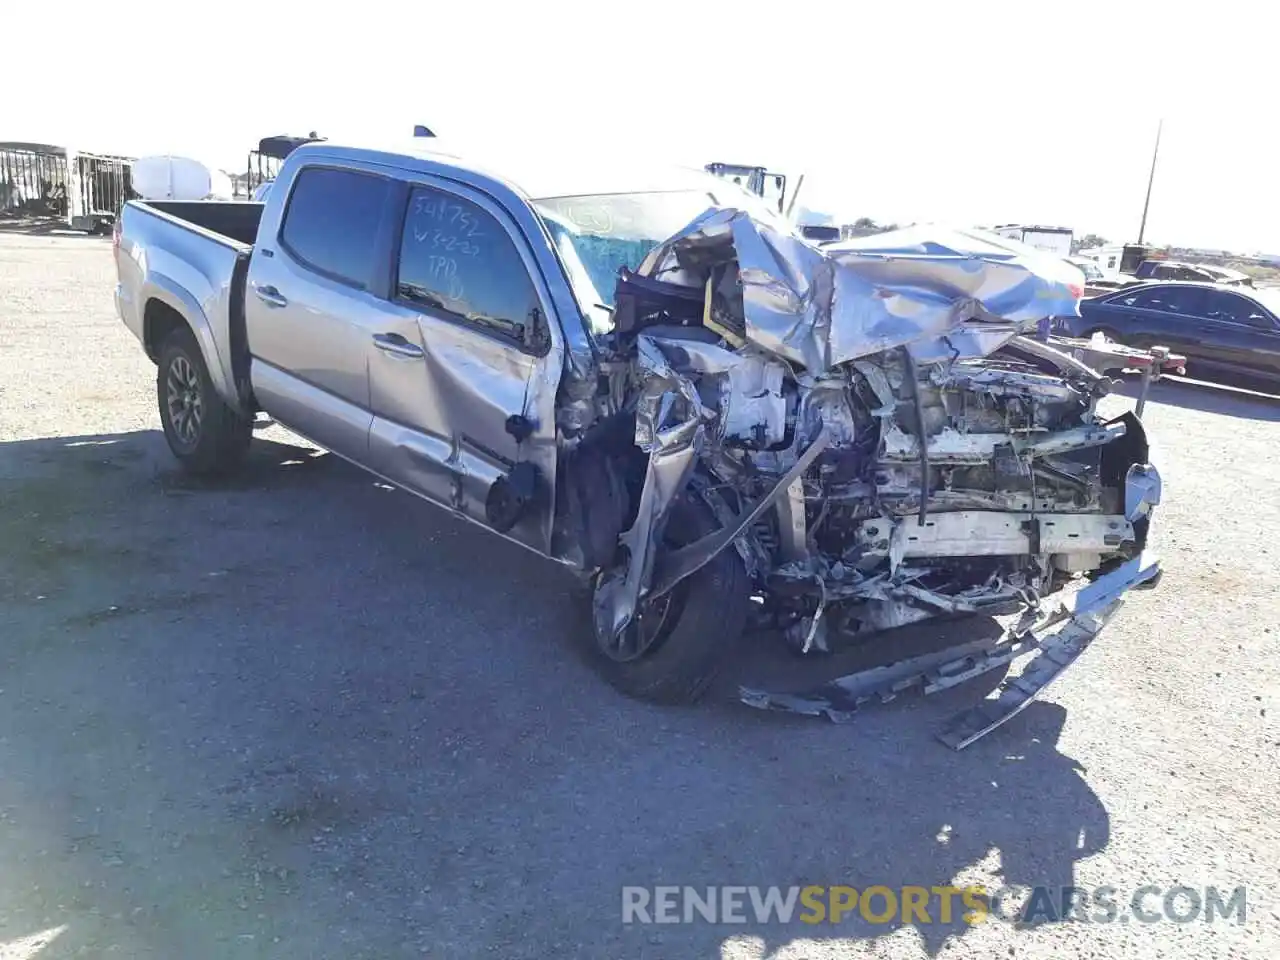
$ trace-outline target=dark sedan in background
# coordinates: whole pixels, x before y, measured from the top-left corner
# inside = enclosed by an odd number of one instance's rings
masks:
[[[1161,344],[1188,358],[1188,376],[1275,393],[1280,386],[1280,290],[1231,287],[1215,284],[1178,282],[1174,283],[1149,283],[1081,301],[1081,317],[1058,318],[1054,325],[1058,331],[1074,337],[1091,337],[1096,331],[1115,341],[1142,349]]]

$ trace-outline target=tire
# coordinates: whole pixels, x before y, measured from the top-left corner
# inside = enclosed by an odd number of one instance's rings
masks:
[[[222,400],[213,385],[201,351],[191,331],[184,325],[171,332],[162,344],[157,369],[157,399],[163,430],[170,449],[185,471],[198,476],[225,475],[235,470],[244,460],[252,435],[252,420],[242,417]]]
[[[730,545],[702,568],[676,585],[667,597],[668,606],[652,645],[634,659],[622,660],[606,652],[594,623],[582,633],[591,663],[610,684],[628,697],[663,704],[690,704],[700,699],[714,680],[730,649],[741,637],[748,617],[750,582],[741,557]],[[685,493],[673,505],[668,524],[667,546],[680,547],[708,534],[718,527],[708,507]],[[645,613],[654,614],[653,606],[647,605],[627,631],[636,630]]]

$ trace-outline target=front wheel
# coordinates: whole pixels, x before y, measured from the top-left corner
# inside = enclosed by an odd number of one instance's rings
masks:
[[[628,696],[659,703],[675,704],[696,702],[706,692],[734,643],[742,636],[749,610],[749,579],[741,557],[731,545],[660,598],[643,601],[628,627],[616,638],[596,624],[601,618],[593,616],[588,657],[609,683]],[[673,504],[664,545],[668,548],[681,547],[713,531],[718,525],[705,505],[685,494]]]
[[[231,472],[244,460],[252,435],[252,421],[241,416],[223,401],[214,388],[201,351],[191,331],[184,326],[169,335],[162,345],[157,370],[157,396],[162,425],[170,450],[185,470],[196,475],[217,475]]]

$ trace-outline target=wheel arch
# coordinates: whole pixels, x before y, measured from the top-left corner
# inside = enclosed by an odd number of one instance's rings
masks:
[[[238,411],[244,412],[233,383],[231,383],[208,318],[191,294],[165,276],[151,273],[143,293],[143,344],[146,352],[153,362],[158,362],[164,340],[176,329],[184,325],[190,330],[201,350],[214,387],[225,402]]]

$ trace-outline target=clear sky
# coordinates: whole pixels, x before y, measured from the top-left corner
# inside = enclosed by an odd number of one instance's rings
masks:
[[[575,144],[601,158],[636,150],[698,165],[711,160],[765,164],[806,179],[800,200],[847,220],[1057,223],[1119,241],[1136,239],[1158,118],[1166,120],[1146,237],[1157,242],[1280,254],[1279,70],[1280,16],[1273,4],[1114,2],[933,3],[667,2],[430,0],[187,4],[146,0],[37,4],[8,4],[3,20],[6,92],[0,106],[0,139],[52,142],[106,152],[184,154],[233,171],[243,169],[248,150],[262,135],[318,133],[336,140],[388,139],[424,123],[443,135],[526,152],[551,142]]]

